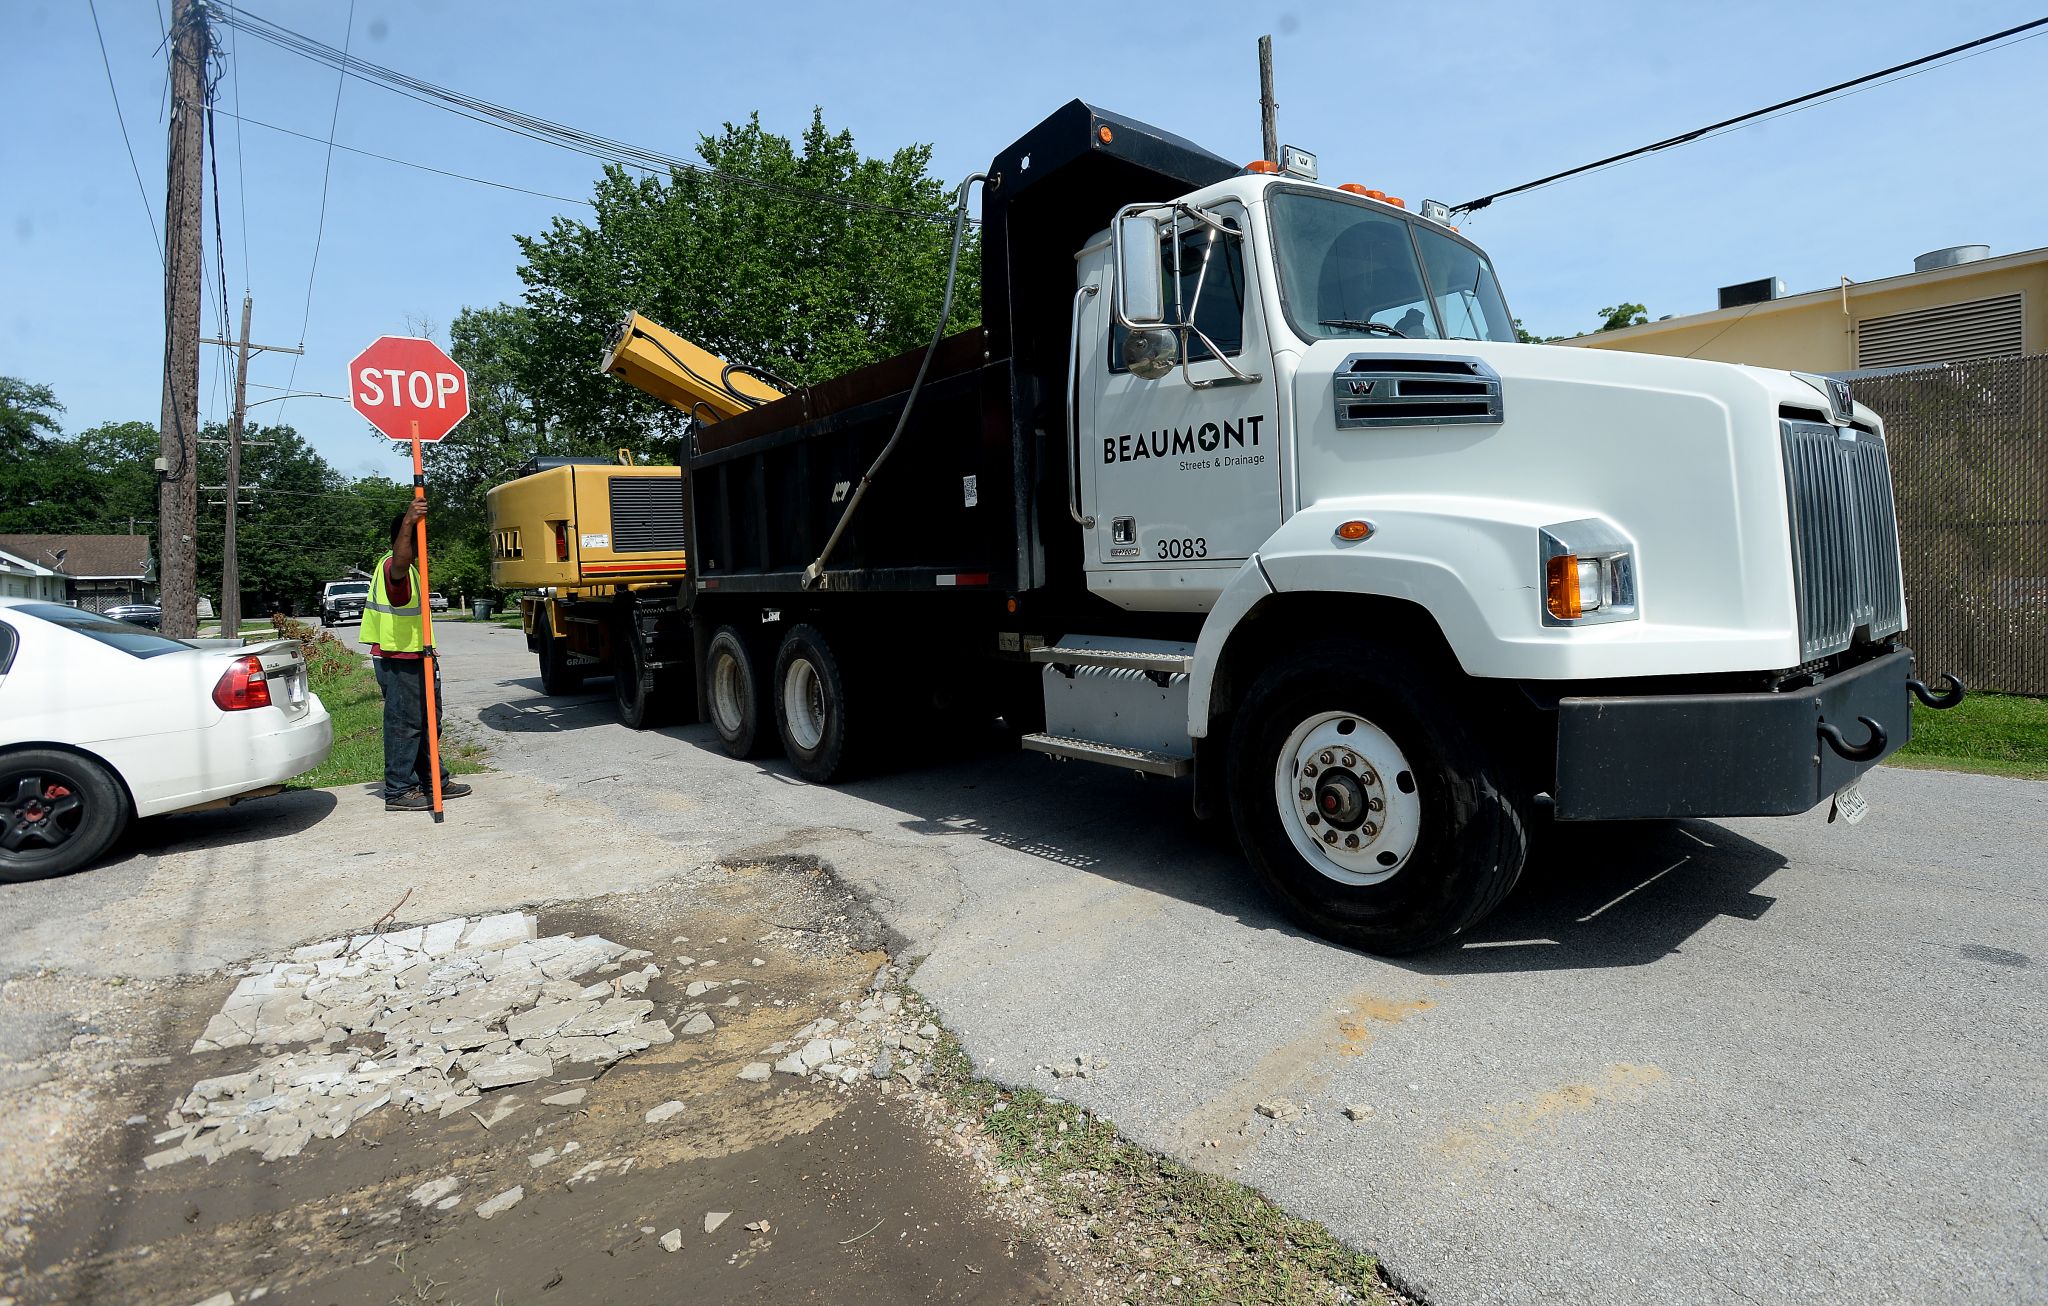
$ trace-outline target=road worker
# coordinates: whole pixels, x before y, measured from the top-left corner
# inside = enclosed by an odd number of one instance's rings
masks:
[[[425,693],[422,595],[416,550],[417,528],[426,518],[426,501],[417,498],[391,520],[390,550],[376,561],[359,636],[368,647],[383,701],[384,795],[386,811],[428,811],[432,809],[430,759]],[[443,799],[469,795],[472,787],[449,777],[444,759],[441,766]]]

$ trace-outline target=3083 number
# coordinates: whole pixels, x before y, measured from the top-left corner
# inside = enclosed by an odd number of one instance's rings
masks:
[[[1162,540],[1157,543],[1158,552],[1157,557],[1163,559],[1190,559],[1205,558],[1207,554],[1206,538],[1201,537]]]

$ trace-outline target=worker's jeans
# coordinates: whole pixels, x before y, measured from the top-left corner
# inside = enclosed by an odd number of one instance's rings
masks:
[[[383,699],[383,733],[385,760],[384,793],[387,799],[396,798],[415,788],[426,792],[432,783],[427,739],[423,659],[376,657],[371,659]],[[442,774],[447,775],[445,756],[442,761]],[[438,661],[436,699],[439,706]]]

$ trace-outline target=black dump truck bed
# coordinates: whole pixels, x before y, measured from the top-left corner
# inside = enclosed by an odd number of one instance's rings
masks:
[[[982,193],[981,268],[984,325],[941,341],[902,441],[873,484],[825,569],[826,591],[907,591],[978,587],[1014,593],[1081,583],[1079,533],[1068,526],[1064,393],[1075,252],[1126,203],[1167,199],[1233,175],[1238,166],[1172,134],[1075,99],[994,158]],[[702,429],[684,461],[690,508],[689,552],[695,586],[722,593],[794,591],[841,517],[851,493],[890,437],[924,352],[920,347]]]

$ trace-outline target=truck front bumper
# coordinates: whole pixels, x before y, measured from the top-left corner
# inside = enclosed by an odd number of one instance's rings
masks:
[[[1563,820],[1782,815],[1804,813],[1847,785],[1910,740],[1912,653],[1902,648],[1804,689],[1781,692],[1563,698],[1558,707],[1555,800],[1556,815]],[[1833,725],[1855,746],[1871,734],[1858,717],[1876,721],[1888,735],[1884,749],[1866,760],[1848,760],[1819,736],[1822,722]]]

